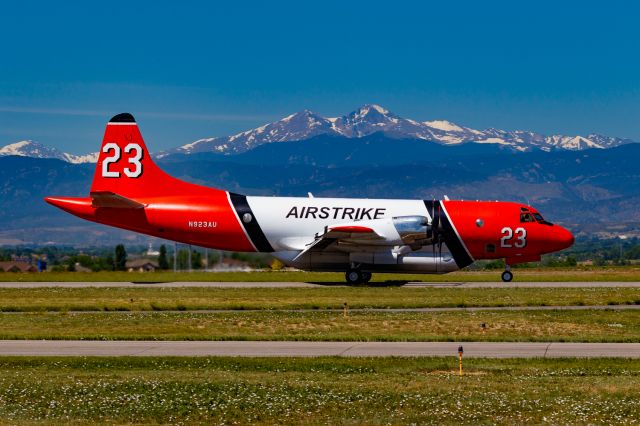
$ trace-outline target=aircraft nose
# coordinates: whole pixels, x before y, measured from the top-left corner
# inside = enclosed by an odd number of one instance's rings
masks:
[[[556,226],[557,229],[554,229],[553,238],[556,251],[561,250],[568,248],[572,246],[575,240],[573,234],[567,229],[560,226]]]

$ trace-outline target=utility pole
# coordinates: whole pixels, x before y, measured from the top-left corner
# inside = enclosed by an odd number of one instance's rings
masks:
[[[623,251],[622,245],[623,241],[622,237],[620,237],[619,240],[619,259],[620,263],[622,263]]]
[[[173,261],[173,269],[174,273],[177,272],[177,242],[174,242]]]

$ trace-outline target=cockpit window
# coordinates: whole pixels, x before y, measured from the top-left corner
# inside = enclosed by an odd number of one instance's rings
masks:
[[[531,212],[527,207],[520,207],[520,223],[527,223],[536,222],[545,225],[553,226],[553,224],[545,220],[540,213],[536,212]]]
[[[531,222],[535,222],[534,216],[530,213],[526,212],[528,213],[521,213],[520,216],[520,222],[523,223]]]
[[[545,220],[542,216],[542,215],[536,212],[537,213],[533,213],[533,215],[536,221],[541,224],[544,225],[553,226],[553,224],[552,223]]]

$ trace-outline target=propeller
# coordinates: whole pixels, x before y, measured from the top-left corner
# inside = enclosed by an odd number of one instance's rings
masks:
[[[431,238],[432,250],[434,259],[442,258],[442,246],[445,241],[445,232],[441,218],[441,206],[439,202],[437,204],[437,212],[436,209],[436,200],[433,200],[431,207],[431,218],[432,218],[430,230],[428,232],[432,235],[427,235]],[[436,245],[438,248],[438,257],[436,257]]]

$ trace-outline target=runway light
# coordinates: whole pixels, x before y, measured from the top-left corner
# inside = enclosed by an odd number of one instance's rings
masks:
[[[482,323],[481,326],[482,332],[485,333],[486,331],[486,323]]]
[[[462,376],[463,376],[463,364],[462,362],[464,350],[463,351],[463,346],[459,346],[458,350],[459,360],[459,375]]]
[[[348,304],[347,302],[344,302],[343,309],[343,315],[346,319],[349,315],[349,311]]]

